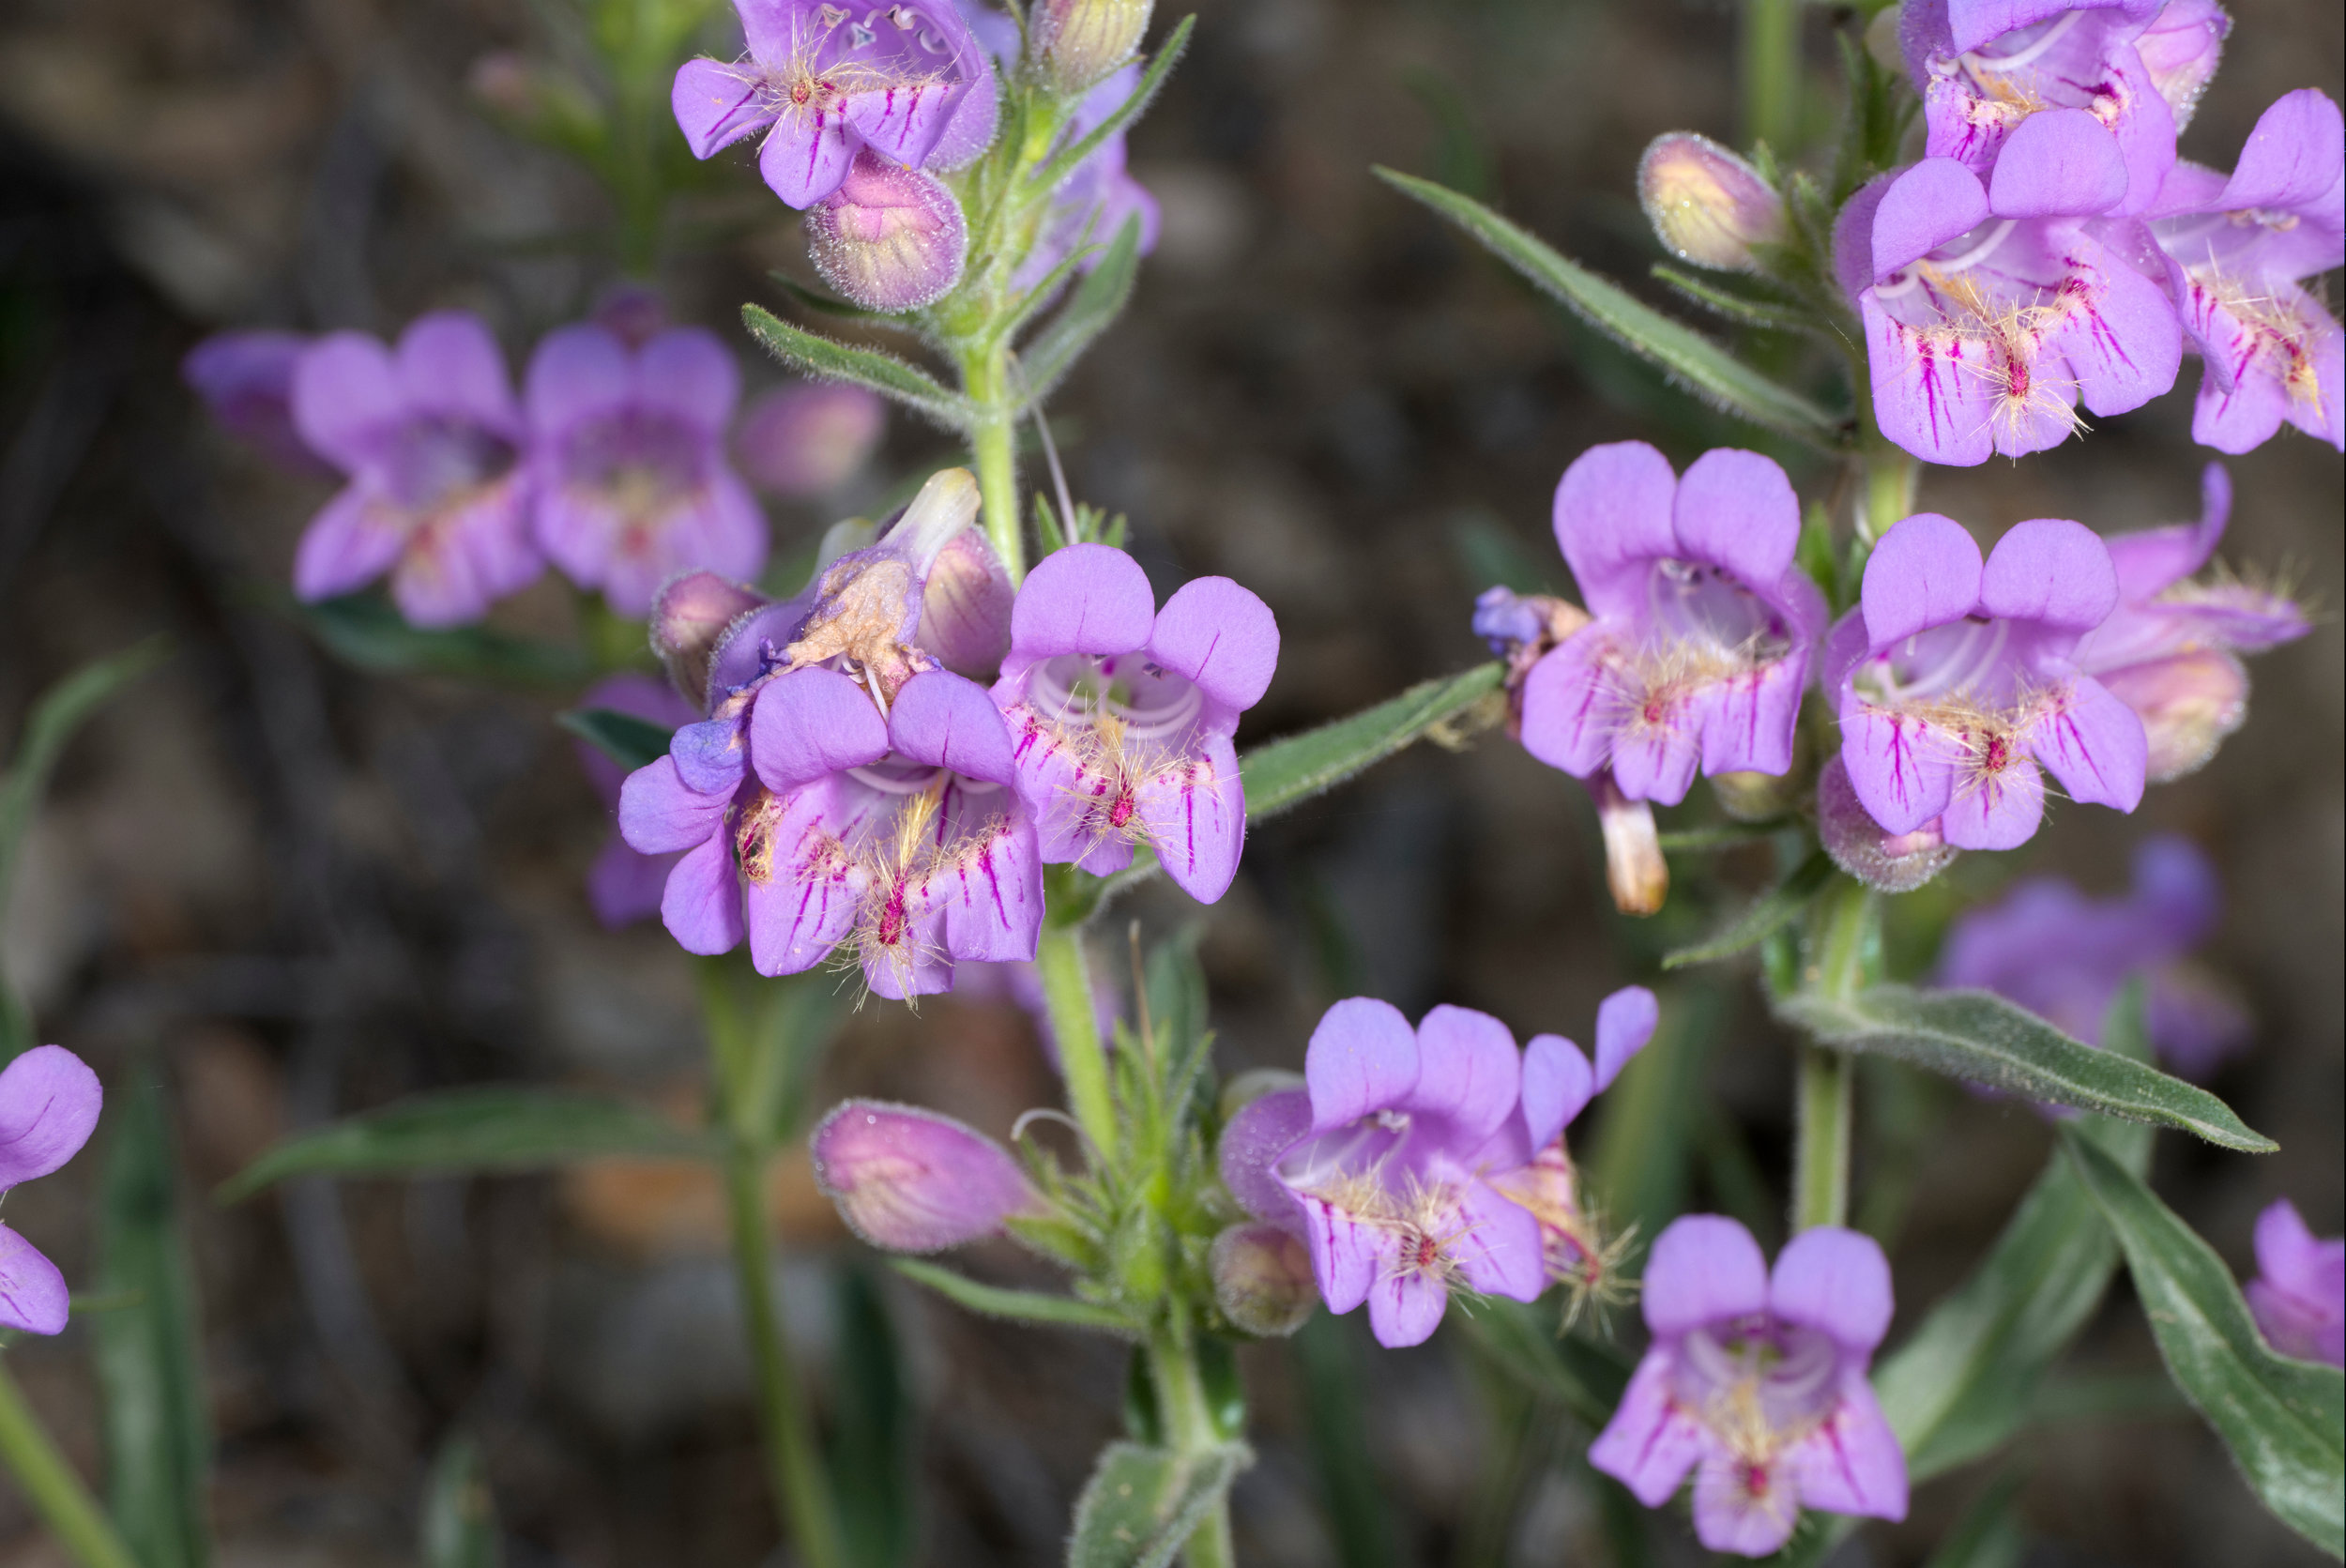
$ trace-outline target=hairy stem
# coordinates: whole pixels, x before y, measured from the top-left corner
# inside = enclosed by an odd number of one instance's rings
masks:
[[[79,1476],[58,1452],[24,1399],[11,1374],[0,1363],[0,1455],[38,1514],[83,1568],[138,1568],[137,1562]]]
[[[1025,561],[1019,511],[1015,449],[1015,402],[1011,389],[1007,347],[998,344],[968,352],[962,363],[964,388],[978,414],[971,434],[971,448],[983,505],[983,522],[987,538],[1013,586],[1023,580]]]
[[[1038,945],[1036,960],[1073,1110],[1077,1120],[1104,1161],[1113,1160],[1118,1142],[1117,1119],[1079,928],[1056,926],[1046,922]]]
[[[1746,139],[1765,143],[1787,159],[1798,151],[1803,101],[1800,43],[1803,0],[1745,0],[1741,42],[1741,85]]]
[[[1147,1353],[1166,1446],[1181,1456],[1198,1456],[1223,1446],[1226,1440],[1217,1427],[1199,1374],[1193,1336],[1176,1302],[1171,1320],[1150,1333]],[[1234,1561],[1226,1492],[1219,1494],[1184,1547],[1186,1568],[1232,1568]]]
[[[1797,1137],[1793,1187],[1793,1229],[1848,1223],[1854,1066],[1848,1055],[1805,1043],[1799,1057],[1797,1092]],[[1809,990],[1836,1000],[1851,997],[1865,986],[1880,958],[1879,895],[1851,879],[1838,876],[1817,904],[1803,982]]]

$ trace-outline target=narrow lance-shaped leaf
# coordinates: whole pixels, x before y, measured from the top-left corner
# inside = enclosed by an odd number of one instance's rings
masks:
[[[910,1279],[936,1291],[966,1308],[982,1315],[1041,1325],[1083,1329],[1135,1337],[1141,1326],[1117,1310],[1071,1297],[988,1286],[942,1267],[912,1258],[893,1258],[891,1265]]]
[[[850,1268],[842,1272],[835,1294],[839,1331],[834,1373],[838,1385],[833,1429],[828,1454],[832,1491],[838,1501],[841,1528],[857,1568],[897,1568],[910,1560],[919,1537],[919,1468],[915,1407],[897,1334],[876,1283],[863,1269]]]
[[[1120,1440],[1106,1447],[1077,1504],[1067,1556],[1068,1568],[1165,1568],[1253,1455],[1242,1444],[1226,1444],[1193,1455]]]
[[[557,716],[558,724],[594,746],[630,770],[646,767],[667,754],[674,730],[646,720],[610,708],[595,708],[569,710]]]
[[[1886,984],[1841,1001],[1805,992],[1777,999],[1778,1015],[1833,1049],[1888,1055],[1947,1075],[1981,1083],[2013,1096],[2182,1129],[2221,1147],[2267,1153],[2278,1146],[2246,1126],[2221,1099],[2115,1052],[2092,1048],[2067,1037],[2034,1014],[1986,991],[1925,991]]]
[[[2218,1256],[2131,1172],[2093,1143],[2064,1129],[2063,1148],[2117,1237],[2163,1358],[2176,1384],[2224,1440],[2246,1480],[2277,1516],[2334,1557],[2346,1557],[2346,1372],[2280,1355],[2265,1344],[2229,1270]]]
[[[193,1284],[175,1182],[175,1148],[154,1066],[145,1061],[112,1097],[113,1127],[103,1181],[99,1265],[99,1289],[128,1303],[92,1317],[98,1375],[103,1394],[110,1507],[122,1536],[144,1568],[202,1568],[210,1559],[206,1499],[211,1455],[208,1399],[205,1392]]]
[[[336,656],[355,667],[376,673],[437,676],[485,682],[526,686],[572,686],[594,674],[590,662],[576,649],[515,636],[483,626],[433,632],[409,625],[387,598],[375,593],[361,593],[295,606],[295,617]]]
[[[712,1156],[716,1146],[707,1134],[679,1130],[634,1104],[571,1092],[500,1086],[419,1095],[284,1139],[219,1188],[215,1196],[224,1204],[239,1201],[280,1180],[305,1175],[357,1177],[540,1169],[602,1157],[688,1158]]]
[[[1844,422],[1805,398],[1759,373],[1693,329],[1649,308],[1607,281],[1572,262],[1526,231],[1480,204],[1431,182],[1379,166],[1374,172],[1389,184],[1446,217],[1596,329],[1656,365],[1699,400],[1765,429],[1820,449],[1836,449],[1844,439]]]
[[[1139,251],[1139,220],[1129,216],[1099,260],[1099,265],[1080,280],[1067,302],[1018,354],[1016,364],[1021,382],[1018,388],[1023,410],[1036,406],[1049,394],[1093,342],[1116,320],[1130,299],[1137,273]]]
[[[461,1434],[446,1440],[434,1459],[426,1484],[420,1544],[423,1568],[500,1568],[502,1554],[496,1515],[476,1441]]]
[[[1672,951],[1661,962],[1665,970],[1728,958],[1754,946],[1798,919],[1835,871],[1832,861],[1821,849],[1813,852],[1775,888],[1766,892],[1715,936],[1702,943]]]
[[[819,379],[851,382],[893,400],[956,433],[969,429],[974,415],[967,400],[906,361],[877,351],[842,343],[791,326],[759,306],[749,304],[742,308],[743,322],[750,334],[778,358]]]

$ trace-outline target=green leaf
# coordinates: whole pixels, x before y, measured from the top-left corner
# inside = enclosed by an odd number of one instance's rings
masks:
[[[2021,1479],[2017,1473],[2000,1476],[1969,1509],[1930,1557],[1925,1568],[2018,1568],[2026,1548],[2026,1540],[2012,1508]]]
[[[417,1095],[282,1141],[216,1190],[218,1202],[236,1203],[276,1182],[297,1176],[379,1177],[441,1172],[515,1171],[546,1168],[607,1157],[672,1158],[713,1157],[716,1148],[709,1135],[678,1129],[638,1106],[615,1100],[555,1089],[496,1085]]]
[[[906,361],[878,351],[842,343],[795,327],[755,304],[745,304],[741,312],[746,329],[777,358],[816,378],[861,385],[897,402],[950,430],[965,433],[974,421],[974,412],[967,400]]]
[[[1597,330],[1658,366],[1681,388],[1714,407],[1780,434],[1823,449],[1836,449],[1845,441],[1845,421],[1754,371],[1691,328],[1647,307],[1607,281],[1572,262],[1526,231],[1476,202],[1439,185],[1379,166],[1373,172],[1390,185],[1447,218]]]
[[[1119,107],[1083,137],[1065,147],[1028,175],[1028,182],[1038,190],[1052,190],[1116,135],[1121,132],[1145,111],[1165,84],[1184,51],[1195,27],[1196,16],[1185,17],[1165,40],[1134,91]]]
[[[1501,689],[1504,667],[1494,662],[1455,676],[1423,682],[1384,703],[1306,733],[1257,747],[1241,759],[1249,820],[1265,819],[1347,781],[1410,745]]]
[[[1834,872],[1834,864],[1822,849],[1815,850],[1775,887],[1764,894],[1713,937],[1699,944],[1672,951],[1664,956],[1661,967],[1666,970],[1728,958],[1754,946],[1799,919]]]
[[[99,1289],[107,1294],[134,1296],[136,1304],[92,1317],[97,1374],[102,1391],[111,1511],[117,1528],[143,1568],[205,1568],[210,1553],[206,1499],[211,1459],[209,1408],[204,1383],[195,1292],[175,1181],[175,1145],[154,1064],[143,1060],[109,1101],[114,1123],[102,1184],[98,1268]]]
[[[1968,990],[1927,991],[1886,984],[1839,1001],[1808,992],[1776,998],[1777,1014],[1833,1049],[1888,1055],[1943,1074],[1981,1083],[2018,1098],[2063,1104],[2121,1118],[2177,1128],[2221,1146],[2251,1152],[2269,1152],[2278,1146],[2246,1126],[2219,1098],[2114,1051],[2095,1049],[2071,1039],[2037,1016],[1990,993]]]
[[[1578,1336],[1557,1333],[1553,1301],[1546,1309],[1498,1298],[1484,1301],[1461,1319],[1471,1344],[1544,1399],[1561,1406],[1594,1432],[1607,1423],[1626,1386],[1630,1369],[1611,1351]]]
[[[1389,1504],[1366,1441],[1370,1424],[1363,1408],[1362,1389],[1366,1377],[1357,1344],[1358,1323],[1315,1311],[1287,1344],[1303,1389],[1300,1402],[1314,1466],[1318,1474],[1327,1520],[1342,1568],[1394,1568],[1397,1559]]]
[[[828,1455],[832,1488],[850,1560],[860,1568],[899,1568],[910,1560],[919,1536],[919,1476],[916,1414],[898,1339],[884,1300],[868,1271],[859,1266],[842,1271],[835,1293],[839,1345],[833,1371],[839,1384]]]
[[[1018,354],[1016,364],[1021,380],[1018,389],[1022,412],[1037,405],[1056,388],[1080,357],[1122,311],[1131,297],[1137,272],[1139,251],[1139,219],[1129,216],[1093,269],[1080,281],[1068,301]]]
[[[593,745],[625,768],[635,769],[648,765],[667,754],[674,730],[632,715],[607,708],[594,708],[570,710],[557,716],[557,724]]]
[[[912,1280],[981,1315],[1037,1324],[1082,1329],[1136,1337],[1142,1326],[1118,1310],[1074,1298],[989,1286],[933,1264],[908,1258],[894,1258],[891,1265]]]
[[[1245,1445],[1231,1443],[1189,1455],[1122,1440],[1106,1446],[1077,1504],[1068,1549],[1067,1568],[1166,1568],[1208,1512],[1253,1458]]]
[[[2064,1128],[2063,1148],[2117,1238],[2162,1356],[2178,1388],[2222,1438],[2249,1485],[2282,1521],[2336,1558],[2346,1558],[2346,1375],[2338,1368],[2281,1356],[2264,1342],[2229,1270],[2218,1256],[2131,1172],[2091,1141]]]
[[[589,660],[574,649],[515,636],[482,626],[432,632],[410,625],[388,598],[373,592],[295,605],[295,617],[335,655],[350,665],[374,673],[438,676],[476,681],[529,686],[576,685],[595,673]]]
[[[0,775],[0,913],[8,909],[17,858],[50,778],[69,740],[96,710],[129,683],[159,666],[170,654],[168,639],[159,635],[80,668],[46,690],[34,705],[7,771]],[[31,1021],[0,973],[0,1064],[32,1046]]]
[[[1657,264],[1652,269],[1653,276],[1699,306],[1733,323],[1757,329],[1810,336],[1826,336],[1810,314],[1795,307],[1755,298],[1712,283],[1667,265]]]
[[[794,302],[820,313],[875,326],[906,328],[909,324],[900,317],[857,305],[807,286],[779,270],[768,272],[769,279],[786,293]]]
[[[419,1553],[424,1568],[498,1568],[502,1561],[501,1541],[494,1501],[483,1469],[477,1442],[461,1433],[443,1443],[433,1463],[426,1483]]]

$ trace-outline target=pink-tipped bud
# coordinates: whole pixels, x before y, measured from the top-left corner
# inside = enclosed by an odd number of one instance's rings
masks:
[[[1749,163],[1702,135],[1673,131],[1656,139],[1648,148],[1639,166],[1639,197],[1662,244],[1681,260],[1721,270],[1760,271],[1752,246],[1782,244],[1788,228],[1783,200]]]
[[[1013,589],[1000,561],[983,532],[967,526],[949,540],[931,565],[923,585],[922,615],[915,642],[952,672],[990,683],[1009,648]]]
[[[678,693],[706,712],[711,658],[725,631],[742,617],[769,602],[765,596],[711,571],[687,572],[665,585],[654,600],[649,617],[649,640]]]
[[[2248,675],[2237,656],[2212,647],[2106,672],[2098,677],[2110,693],[2137,713],[2142,723],[2148,743],[2147,779],[2153,783],[2168,782],[2197,770],[2212,758],[2223,740],[2242,726],[2247,711]]]
[[[855,1234],[877,1248],[924,1254],[1000,1235],[1009,1217],[1040,1210],[1043,1202],[1012,1155],[1004,1148],[949,1117],[909,1106],[853,1099],[836,1107],[817,1128],[811,1142],[817,1181]]]
[[[921,309],[946,296],[961,278],[968,243],[966,221],[951,191],[931,175],[889,161],[867,148],[859,152],[844,181],[832,194],[807,213],[805,222],[813,263],[826,282],[854,302],[873,311],[898,312]]]
[[[1217,1305],[1233,1325],[1246,1332],[1264,1337],[1286,1337],[1299,1330],[1319,1298],[1307,1250],[1300,1240],[1276,1225],[1259,1222],[1233,1225],[1217,1235],[1210,1253],[1210,1269]]]
[[[1622,793],[1608,768],[1585,782],[1598,808],[1606,854],[1608,889],[1620,913],[1642,917],[1658,913],[1666,900],[1669,879],[1650,805],[1644,800],[1630,800]]]
[[[1153,9],[1153,0],[1041,0],[1030,14],[1029,53],[1043,80],[1058,92],[1070,96],[1082,94],[1124,66],[1136,53]]]
[[[885,434],[886,413],[881,398],[864,388],[843,384],[786,386],[768,391],[753,401],[736,429],[731,446],[737,468],[751,483],[769,494],[790,498],[811,498],[831,494],[867,464]]]
[[[1882,830],[1859,800],[1841,757],[1834,755],[1821,769],[1818,788],[1819,836],[1830,858],[1846,874],[1876,891],[1900,894],[1923,887],[1955,860],[1960,852],[1944,842],[1938,818],[1909,833],[1893,835]]]

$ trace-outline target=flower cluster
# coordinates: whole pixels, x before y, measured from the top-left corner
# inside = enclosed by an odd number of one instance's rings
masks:
[[[777,495],[828,491],[863,464],[881,434],[878,400],[861,388],[786,388],[751,405],[734,431],[740,375],[732,354],[706,329],[663,327],[656,303],[624,294],[592,319],[558,329],[538,343],[517,398],[499,345],[479,316],[449,310],[417,318],[392,346],[356,331],[308,339],[275,331],[222,333],[190,353],[185,373],[224,424],[290,468],[338,471],[347,481],[309,525],[294,561],[295,591],[311,601],[352,592],[386,575],[402,615],[419,627],[444,627],[480,620],[493,601],[531,584],[549,563],[624,616],[643,617],[661,585],[681,571],[706,568],[731,577],[755,577],[769,550],[766,517],[736,466]]]
[[[1195,580],[1156,609],[1145,576],[1126,554],[1103,544],[1075,543],[1044,559],[1015,595],[974,523],[979,499],[973,478],[959,468],[938,474],[876,540],[823,563],[802,594],[779,603],[705,571],[671,583],[654,611],[651,636],[702,719],[676,730],[669,754],[629,777],[618,799],[624,841],[642,855],[678,855],[660,905],[666,926],[690,951],[724,952],[747,936],[756,968],[767,975],[801,972],[841,949],[854,953],[873,992],[897,998],[950,989],[955,963],[1033,959],[1043,910],[1041,866],[1074,862],[1099,874],[1121,868],[1145,838],[1177,883],[1204,901],[1220,897],[1235,873],[1245,816],[1231,733],[1268,685],[1277,655],[1277,626],[1259,598],[1222,577]]]

